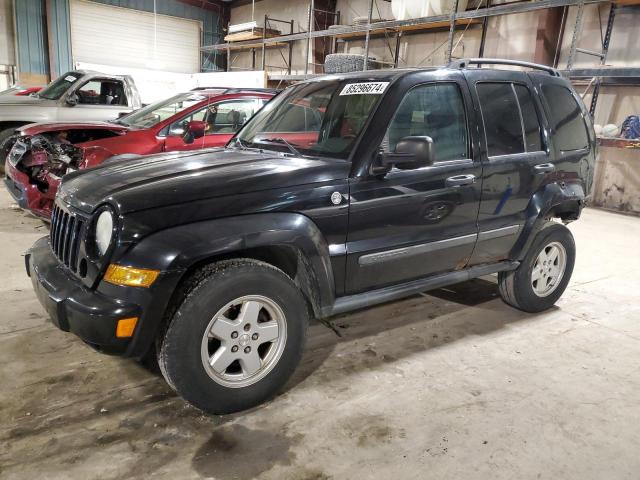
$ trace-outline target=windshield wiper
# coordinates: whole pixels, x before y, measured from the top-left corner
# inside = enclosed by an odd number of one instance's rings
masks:
[[[234,140],[235,144],[240,146],[242,148],[248,148],[247,145],[245,145],[240,137],[235,137]]]
[[[288,147],[288,148],[294,155],[302,157],[303,156],[301,152],[297,149],[290,143],[282,137],[278,137],[276,138],[263,139],[259,140],[262,142],[273,143],[282,144]]]

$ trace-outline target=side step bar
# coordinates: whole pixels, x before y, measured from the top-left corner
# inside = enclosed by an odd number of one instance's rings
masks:
[[[335,315],[399,299],[425,291],[458,283],[482,276],[505,271],[515,270],[521,262],[515,261],[504,261],[499,263],[479,265],[463,270],[455,271],[411,281],[403,284],[390,286],[375,290],[337,298],[333,306],[323,317]]]

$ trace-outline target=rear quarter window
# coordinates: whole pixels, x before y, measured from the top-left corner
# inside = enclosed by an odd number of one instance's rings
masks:
[[[543,85],[542,90],[550,116],[550,123],[554,133],[553,138],[555,147],[563,151],[578,150],[588,148],[589,142],[587,132],[587,128],[584,121],[580,107],[569,89],[565,87],[556,85]]]

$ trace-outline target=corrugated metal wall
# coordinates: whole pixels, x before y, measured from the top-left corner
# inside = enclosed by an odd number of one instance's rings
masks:
[[[71,48],[69,8],[69,0],[44,0],[48,2],[48,36],[50,44],[50,56],[51,76],[54,78],[72,69],[73,67],[71,52]]]
[[[45,5],[43,0],[20,0],[14,2],[15,8],[18,64],[20,72],[20,78],[22,82],[31,84],[46,83],[49,73],[49,62],[47,44]]]
[[[49,19],[47,23],[46,8],[47,0],[15,0],[15,8],[18,48],[18,62],[21,82],[27,84],[45,84],[50,76],[54,78],[72,68],[72,60],[69,13],[69,0],[48,0]],[[156,0],[156,12],[160,14],[202,21],[203,28],[202,46],[221,42],[224,36],[221,18],[217,12],[173,0]],[[149,12],[154,12],[154,0],[91,0],[99,3]],[[202,71],[224,70],[224,58],[210,55],[202,57]],[[49,49],[52,53],[52,62],[49,61]],[[54,71],[50,73],[50,63]]]

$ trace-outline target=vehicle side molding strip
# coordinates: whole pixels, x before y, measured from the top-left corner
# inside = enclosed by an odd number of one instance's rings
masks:
[[[514,235],[518,233],[521,227],[520,225],[514,225],[491,230],[485,231],[480,232],[478,240],[483,241],[501,237]]]
[[[475,242],[477,238],[477,234],[473,234],[456,237],[417,245],[378,252],[364,255],[358,258],[359,265],[369,265],[389,260],[394,260],[403,257],[431,252],[443,249],[450,248]]]
[[[505,271],[515,270],[521,262],[515,261],[504,261],[496,263],[480,265],[465,269],[419,279],[409,282],[362,293],[338,298],[331,310],[326,312],[326,316],[335,315],[399,299],[428,290],[438,288],[465,281],[482,276]]]

